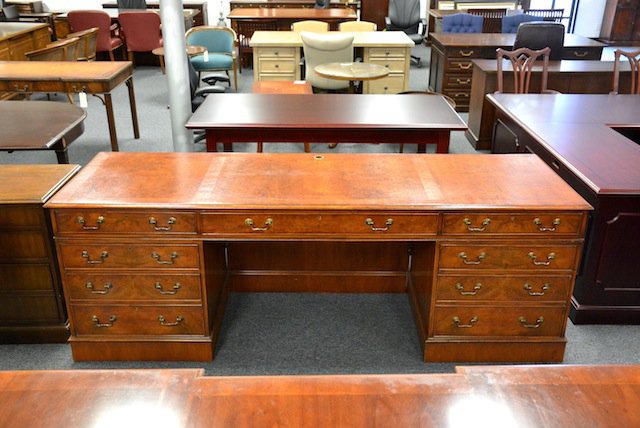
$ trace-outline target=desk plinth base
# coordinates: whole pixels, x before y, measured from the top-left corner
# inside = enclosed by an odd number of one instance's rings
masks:
[[[425,362],[513,362],[524,363],[547,362],[562,362],[566,343],[566,339],[554,338],[542,341],[532,342],[518,342],[512,338],[507,341],[494,341],[486,340],[473,342],[456,339],[448,339],[430,338],[423,342],[423,357]]]
[[[215,343],[211,337],[168,340],[163,341],[155,340],[151,341],[131,340],[106,340],[84,339],[73,337],[69,339],[71,347],[73,360],[78,361],[200,361],[207,362],[213,360],[214,348]]]

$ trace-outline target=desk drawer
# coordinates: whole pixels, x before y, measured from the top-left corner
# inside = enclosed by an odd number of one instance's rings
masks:
[[[525,244],[501,245],[480,245],[472,244],[458,245],[442,244],[440,248],[440,257],[439,268],[488,269],[534,269],[549,270],[558,269],[569,270],[574,269],[578,250],[578,246],[569,244],[529,245]]]
[[[443,94],[448,96],[455,101],[457,108],[463,106],[468,107],[470,102],[470,90],[465,88],[461,88],[457,89],[447,89],[443,90]]]
[[[405,83],[406,79],[404,75],[390,75],[384,78],[371,81],[365,82],[365,93],[374,94],[396,94],[405,90]]]
[[[197,305],[191,306],[156,306],[102,305],[98,306],[84,305],[71,305],[72,317],[76,335],[189,335],[205,335],[206,331],[202,306]]]
[[[198,269],[200,265],[199,260],[199,248],[197,244],[121,244],[113,243],[95,244],[73,243],[61,243],[58,247],[64,268],[105,269],[116,269],[120,268],[137,269],[166,269],[185,268]]]
[[[470,75],[455,75],[447,74],[446,79],[444,83],[444,88],[455,89],[464,89],[470,91],[472,79]]]
[[[601,49],[576,48],[563,48],[562,59],[565,60],[600,60],[601,56]]]
[[[259,67],[260,73],[286,73],[290,74],[294,73],[297,65],[293,59],[275,59],[259,58]]]
[[[255,213],[233,213],[203,214],[201,218],[202,230],[204,234],[229,235],[233,236],[242,235],[262,236],[291,234],[300,235],[316,235],[333,234],[354,235],[373,238],[386,236],[419,235],[432,235],[437,234],[438,214],[431,214],[363,213],[326,214],[322,213],[293,214],[285,213],[253,212]]]
[[[146,211],[130,212],[99,210],[55,210],[54,216],[58,235],[85,233],[91,234],[126,233],[141,233],[151,235],[197,233],[196,215],[192,212],[161,212]]]
[[[27,258],[44,259],[49,257],[48,249],[47,238],[43,232],[39,231],[20,231],[16,232],[4,231],[0,233],[0,259],[19,259]]]
[[[565,320],[565,307],[537,307],[533,306],[513,307],[450,306],[436,306],[433,318],[435,324],[433,330],[433,335],[460,336],[562,336]]]
[[[404,58],[406,53],[405,48],[380,47],[372,47],[367,49],[369,60],[372,61],[375,59],[388,58],[394,58],[392,57],[400,58]]]
[[[541,237],[552,237],[559,234],[576,236],[581,232],[583,220],[583,214],[561,213],[552,214],[546,213],[506,214],[490,213],[471,214],[466,213],[464,214],[444,214],[443,219],[443,233],[454,235],[460,234],[465,235],[517,234],[535,235]]]
[[[404,73],[405,63],[404,58],[397,59],[393,58],[370,58],[369,63],[375,64],[383,66],[389,69],[390,73]]]
[[[279,47],[262,47],[258,49],[258,53],[260,58],[274,57],[277,58],[291,58],[295,57],[295,48]]]

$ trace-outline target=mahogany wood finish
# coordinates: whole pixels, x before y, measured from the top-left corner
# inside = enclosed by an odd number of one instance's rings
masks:
[[[503,58],[508,59],[512,69],[514,85],[514,93],[529,93],[532,73],[535,62],[542,56],[542,63],[540,93],[547,93],[548,67],[549,62],[550,48],[547,47],[540,50],[533,50],[526,48],[521,48],[511,51],[506,51],[501,48],[497,49],[497,92],[504,92]]]
[[[487,150],[491,148],[491,144],[494,121],[494,110],[484,95],[497,91],[497,65],[495,60],[474,59],[473,64],[473,77],[471,87],[471,97],[468,120],[468,129],[464,134],[474,148]],[[612,71],[614,67],[614,63],[610,61],[578,61],[564,60],[562,61],[550,61],[548,69],[548,88],[552,90],[567,94],[608,94],[612,88]],[[630,87],[630,70],[628,62],[621,62],[620,67],[619,81],[620,87],[625,90]],[[531,78],[531,86],[538,89],[541,84],[541,65],[534,65]],[[512,79],[505,79],[505,92],[513,92]],[[512,68],[507,64],[503,64],[505,72]]]
[[[0,22],[0,60],[5,61],[10,60],[17,61],[26,59],[25,53],[31,51],[45,47],[51,40],[47,24],[37,23]]]
[[[424,153],[427,144],[436,144],[438,153],[448,153],[450,131],[467,129],[465,123],[451,108],[442,96],[406,95],[388,95],[366,94],[353,97],[341,94],[288,95],[283,94],[211,94],[187,122],[186,128],[206,130],[208,151],[217,151],[216,144],[223,143],[227,152],[233,142],[317,142],[402,143],[419,144],[419,150]]]
[[[633,44],[640,41],[640,0],[607,0],[606,2],[600,34],[600,38],[607,43],[620,43]]]
[[[630,78],[629,93],[634,94],[640,94],[640,49],[632,52],[626,52],[618,49],[614,53],[614,64],[612,93],[619,93],[620,69],[621,61],[625,61],[629,64],[630,72]]]
[[[269,21],[276,20],[276,26],[275,30],[290,31],[292,22],[307,20],[312,20],[323,21],[329,23],[330,29],[336,31],[339,23],[347,21],[353,21],[357,19],[357,15],[355,11],[349,8],[334,8],[322,9],[300,8],[237,8],[230,11],[227,17],[231,23],[231,27],[236,31],[238,22],[244,20],[249,20],[253,21],[263,19]]]
[[[420,334],[425,361],[561,361],[565,343],[564,334],[569,294],[581,248],[588,205],[535,156],[451,155],[416,156],[410,155],[212,154],[176,153],[100,153],[47,204],[52,216],[70,319],[72,352],[75,360],[148,359],[211,360],[229,291],[408,292]]]
[[[468,111],[471,98],[472,70],[474,59],[496,59],[496,49],[500,48],[508,50],[512,50],[516,34],[479,33],[481,34],[467,33],[456,34],[452,33],[430,33],[432,43],[430,69],[428,86],[429,90],[442,93],[454,99],[457,111]],[[566,34],[564,40],[564,46],[561,59],[590,60],[599,60],[602,53],[603,44],[574,34]]]
[[[83,133],[86,114],[84,110],[74,105],[61,104],[42,101],[19,102],[15,101],[0,101],[0,130],[2,130],[2,138],[0,142],[0,150],[5,151],[36,150],[55,150],[58,163],[69,163],[67,152],[68,145]],[[24,121],[27,116],[31,118],[28,124],[28,130],[26,130]]]
[[[361,13],[360,20],[365,21],[372,22],[376,23],[378,29],[383,30],[386,26],[385,18],[388,16],[389,0],[362,0]]]
[[[65,325],[67,318],[64,304],[49,220],[49,213],[41,207],[52,195],[80,169],[78,165],[1,165],[0,170],[0,343],[23,343],[64,342],[69,335]]]
[[[316,3],[315,0],[230,0],[229,2],[231,10],[238,8],[314,8]],[[329,8],[350,8],[357,11],[360,7],[360,0],[329,0]]]
[[[0,61],[0,91],[19,93],[46,92],[57,92],[76,93],[83,92],[101,97],[106,109],[112,151],[119,151],[111,94],[112,90],[124,82],[127,86],[134,134],[134,138],[139,139],[139,131],[132,75],[133,69],[131,62],[84,62],[76,61],[72,62],[64,61],[41,62],[19,61]]]
[[[640,98],[636,95],[532,95],[522,96],[503,94],[488,95],[490,105],[495,107],[496,122],[492,149],[494,153],[534,152],[594,207],[589,227],[587,243],[573,294],[571,316],[574,323],[640,323],[639,268],[640,248],[636,242],[640,232],[640,132]]]
[[[196,26],[208,25],[208,1],[202,0],[183,0],[183,8],[196,10],[199,12],[193,15],[193,25]],[[160,5],[159,0],[146,0],[147,9],[159,9]],[[107,1],[102,4],[103,9],[112,9],[117,8],[117,2],[115,1]]]

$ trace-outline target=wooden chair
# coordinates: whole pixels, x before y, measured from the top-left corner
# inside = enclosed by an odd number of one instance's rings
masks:
[[[614,60],[613,81],[613,85],[611,94],[619,94],[619,72],[621,56],[625,56],[628,61],[630,66],[630,94],[640,94],[640,50],[626,52],[622,50],[618,49],[614,52],[615,62]]]
[[[79,40],[77,50],[77,61],[94,61],[96,57],[97,38],[99,29],[96,27],[68,34],[66,38],[72,38],[77,37]]]
[[[510,61],[513,69],[514,87],[513,93],[520,94],[529,94],[531,77],[534,64],[538,58],[542,57],[543,61],[543,65],[541,77],[541,88],[540,93],[559,93],[556,91],[547,89],[548,67],[550,52],[550,47],[539,50],[533,50],[526,48],[521,48],[511,51],[507,51],[500,48],[496,49],[497,55],[497,89],[496,93],[504,92],[503,73],[503,59],[506,58]]]
[[[502,18],[505,17],[507,9],[505,8],[479,8],[471,8],[467,9],[467,13],[474,15],[478,15],[483,17],[483,24],[482,33],[500,33],[502,30]]]
[[[72,32],[77,32],[95,27],[99,28],[97,39],[96,48],[97,52],[107,52],[111,61],[115,60],[113,52],[123,45],[122,39],[118,36],[118,28],[117,24],[111,24],[111,18],[107,13],[101,10],[73,10],[68,12],[67,17]]]
[[[246,19],[248,20],[238,20],[236,29],[238,40],[239,72],[241,73],[243,66],[252,63],[252,50],[250,43],[252,37],[255,31],[276,31],[278,22],[277,20],[256,19],[252,20]]]
[[[436,92],[432,91],[406,91],[402,92],[399,92],[398,95],[410,95],[414,94],[423,95],[437,95],[442,96],[445,100],[451,107],[454,111],[456,107],[456,104],[454,100],[448,96],[441,93]],[[403,153],[404,143],[400,143],[399,153]],[[426,144],[424,144],[424,149],[426,152]]]
[[[151,52],[155,49],[163,46],[163,42],[160,15],[152,11],[142,10],[128,10],[119,13],[118,19],[123,36],[129,61],[134,62],[134,52]]]
[[[47,47],[24,53],[28,60],[33,61],[75,61],[77,56],[77,49],[79,41],[78,37],[72,37],[48,44]]]
[[[345,22],[341,22],[338,27],[338,31],[349,32],[367,32],[376,31],[377,27],[376,23],[372,22],[364,21],[347,21]]]
[[[329,25],[327,22],[310,20],[306,20],[304,21],[299,21],[292,23],[291,28],[292,31],[297,32],[305,31],[310,32],[324,33],[329,31]]]

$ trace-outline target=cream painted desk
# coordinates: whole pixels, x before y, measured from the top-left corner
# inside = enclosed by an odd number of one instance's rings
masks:
[[[364,82],[363,93],[376,94],[396,93],[408,90],[409,82],[410,51],[414,44],[405,33],[392,31],[354,33],[354,47],[363,49],[363,61],[382,65],[389,68],[390,73],[386,78]],[[251,40],[250,45],[253,49],[254,81],[292,81],[301,79],[300,61],[302,41],[298,33],[286,31],[256,31]]]

